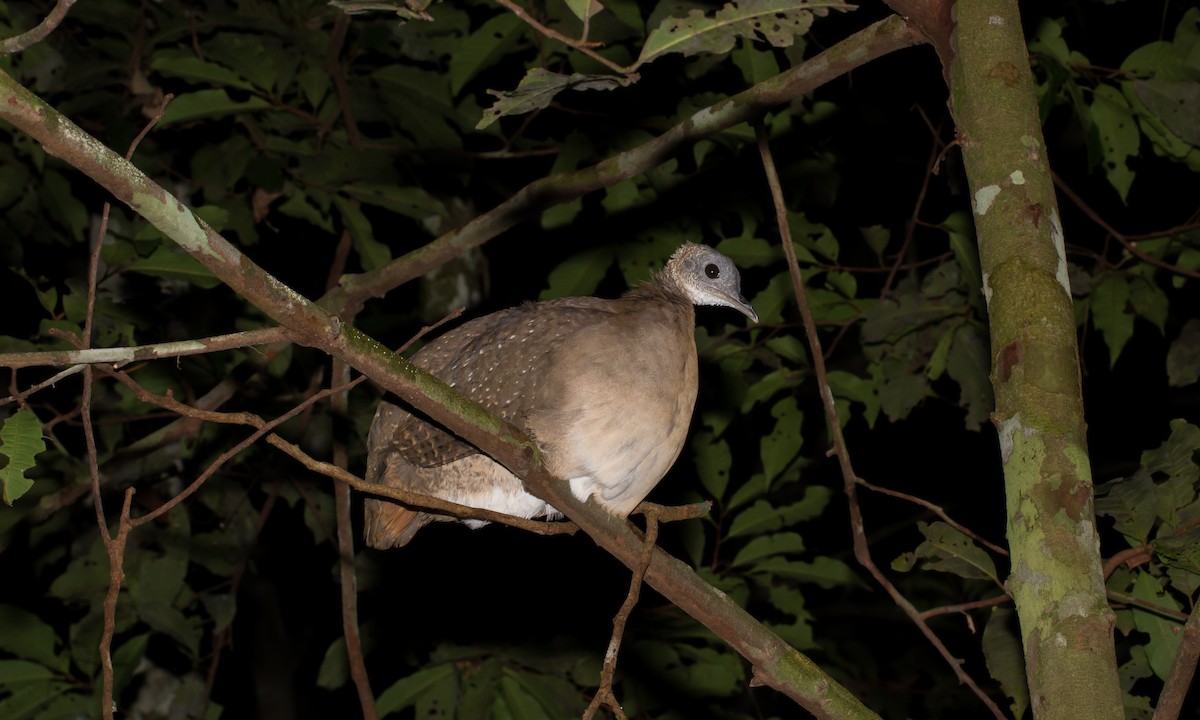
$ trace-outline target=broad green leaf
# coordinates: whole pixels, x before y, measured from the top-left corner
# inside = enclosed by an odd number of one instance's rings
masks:
[[[512,676],[514,671],[507,669],[500,681],[501,694],[511,716],[515,720],[535,720],[546,717],[546,713],[537,699],[526,691]]]
[[[1107,178],[1120,197],[1124,201],[1134,178],[1134,172],[1128,167],[1128,158],[1137,155],[1141,137],[1133,112],[1124,96],[1114,86],[1101,84],[1095,90],[1090,108],[1091,129],[1096,133]]]
[[[563,0],[569,9],[580,21],[586,21],[605,8],[599,0]]]
[[[1183,387],[1194,383],[1200,380],[1200,319],[1189,319],[1181,329],[1178,336],[1171,344],[1166,356],[1166,366],[1168,378],[1168,385],[1172,387]]]
[[[1156,676],[1164,680],[1168,677],[1172,665],[1177,654],[1182,635],[1180,623],[1135,606],[1131,608],[1137,629],[1149,635],[1149,640],[1145,646],[1147,659]],[[1139,599],[1165,609],[1178,612],[1180,608],[1172,596],[1165,592],[1159,582],[1149,572],[1139,572],[1132,588],[1132,594]]]
[[[313,198],[301,191],[297,190],[288,194],[284,202],[277,205],[275,209],[284,214],[297,219],[305,221],[329,234],[333,234],[333,224],[329,214],[318,207]]]
[[[203,289],[210,289],[221,284],[220,280],[207,268],[198,261],[173,245],[163,244],[148,257],[140,259],[128,265],[125,270],[151,276],[185,281]]]
[[[144,601],[137,604],[138,617],[151,628],[173,639],[194,658],[198,655],[202,632],[197,618],[188,618],[180,611],[171,605],[156,601]]]
[[[697,433],[692,442],[692,446],[697,473],[702,484],[710,497],[718,500],[724,497],[728,484],[732,460],[728,443],[723,439],[715,439],[711,433]]]
[[[345,637],[339,636],[328,647],[318,671],[318,676],[316,682],[317,686],[331,690],[336,689],[344,685],[349,678],[349,665],[345,641]]]
[[[54,170],[46,169],[39,190],[43,197],[43,201],[52,219],[68,230],[72,238],[78,240],[83,238],[89,223],[89,214],[86,206],[75,196],[71,183],[65,176]]]
[[[1134,317],[1128,310],[1130,291],[1128,282],[1121,275],[1109,274],[1094,288],[1091,298],[1091,311],[1093,324],[1103,337],[1109,349],[1110,365],[1114,365],[1118,357],[1133,333]]]
[[[269,108],[270,104],[261,98],[253,96],[243,101],[233,101],[224,89],[206,89],[176,96],[168,106],[157,127],[162,128],[170,125],[204,119],[214,118],[239,113]]]
[[[238,74],[264,90],[269,90],[277,86],[286,66],[294,62],[297,58],[288,59],[288,53],[292,52],[283,48],[276,38],[264,34],[232,32],[225,30],[205,42],[205,51],[207,56],[237,72]]]
[[[441,692],[442,687],[448,684],[453,687],[458,687],[457,676],[453,663],[444,663],[419,670],[391,685],[377,698],[376,705],[380,718],[415,705],[426,695],[436,695]]]
[[[426,190],[410,186],[397,186],[374,183],[355,183],[341,188],[342,191],[364,203],[377,206],[426,224],[437,218],[446,217],[448,213],[444,204]]]
[[[785,559],[777,556],[764,559],[750,569],[751,574],[770,575],[796,581],[815,584],[826,589],[843,586],[861,585],[861,582],[852,569],[842,561],[823,556],[815,558],[812,562]]]
[[[25,610],[11,605],[0,605],[0,649],[18,657],[39,663],[63,674],[68,670],[68,660],[64,654],[56,652],[56,636],[54,630],[36,615]]]
[[[650,32],[637,62],[639,66],[669,53],[681,53],[687,56],[703,53],[723,54],[731,50],[739,38],[765,40],[775,47],[790,47],[797,37],[807,32],[812,23],[813,15],[825,15],[830,8],[848,10],[851,6],[838,2],[815,0],[742,0],[727,4],[710,16],[702,10],[691,10],[686,17],[668,17]]]
[[[595,155],[595,148],[585,134],[580,132],[571,132],[558,146],[558,152],[551,167],[550,174],[555,175],[576,169],[588,159]],[[541,225],[543,229],[552,229],[569,225],[575,218],[583,207],[583,197],[577,197],[569,202],[557,204],[545,210],[541,216]]]
[[[1144,468],[1138,470],[1132,477],[1105,483],[1097,488],[1095,506],[1097,515],[1112,517],[1115,521],[1114,528],[1123,534],[1132,546],[1144,544],[1149,540],[1150,532],[1156,517],[1155,504],[1155,485],[1148,472]]]
[[[1146,319],[1156,326],[1160,332],[1165,334],[1166,324],[1169,308],[1169,300],[1164,290],[1151,279],[1136,277],[1130,280],[1130,304],[1136,315]]]
[[[0,459],[4,459],[4,465],[0,470],[0,499],[10,506],[33,486],[33,481],[26,477],[25,473],[36,465],[36,456],[47,448],[42,438],[42,425],[35,412],[27,407],[19,410],[0,423]]]
[[[622,76],[598,75],[575,73],[567,75],[552,72],[540,67],[535,67],[528,71],[514,91],[487,91],[498,99],[485,112],[475,128],[482,130],[504,116],[523,114],[546,108],[557,94],[565,90],[610,90],[631,84],[631,79]]]
[[[112,656],[114,673],[114,695],[119,696],[120,692],[129,684],[144,658],[150,637],[150,633],[141,633],[120,643]]]
[[[748,508],[735,516],[725,537],[729,539],[745,535],[759,535],[776,530],[782,526],[782,519],[778,510],[765,500],[758,500]]]
[[[902,554],[892,565],[893,569],[904,571],[911,570],[917,561],[923,560],[925,568],[954,574],[967,579],[987,579],[1002,587],[992,558],[968,536],[945,522],[938,521],[930,524],[918,521],[917,527],[926,538],[914,552]]]
[[[459,48],[450,57],[448,72],[451,94],[457,96],[463,87],[483,69],[493,65],[496,61],[511,49],[525,32],[527,27],[515,14],[504,12],[490,18],[480,27],[463,40]]]
[[[1022,719],[1029,704],[1029,694],[1026,679],[1024,660],[1020,639],[1013,630],[1016,623],[1015,613],[1010,608],[998,607],[992,610],[982,635],[982,647],[989,674],[1000,684],[1001,688],[1009,699],[1013,717]]]
[[[740,269],[767,266],[775,262],[782,256],[782,252],[777,245],[773,245],[765,239],[754,237],[744,236],[723,239],[717,244],[716,249],[731,258]]]
[[[760,451],[764,474],[770,479],[774,479],[784,471],[800,451],[803,441],[801,434],[803,415],[794,396],[789,396],[776,403],[771,410],[771,414],[777,421],[771,433],[760,440]]]
[[[989,376],[991,360],[989,356],[988,342],[973,322],[961,326],[953,333],[954,339],[949,351],[947,367],[950,376],[960,387],[959,405],[967,411],[965,422],[967,429],[978,431],[988,419],[994,406],[992,387]]]
[[[0,659],[0,686],[30,683],[37,683],[57,677],[57,673],[40,664],[23,660],[8,660]]]
[[[206,61],[191,54],[177,54],[169,52],[163,52],[154,55],[150,63],[151,69],[168,76],[181,78],[203,86],[224,85],[250,91],[254,89],[254,85],[244,79],[236,73],[223,66]]]
[[[73,685],[65,682],[55,681],[44,681],[19,685],[10,696],[0,701],[0,716],[6,720],[26,720],[34,717],[39,709],[48,705],[56,698],[71,690]]]
[[[547,279],[549,286],[539,294],[539,299],[543,300],[561,297],[583,296],[592,294],[610,268],[615,257],[615,252],[613,248],[606,246],[583,251],[572,256],[562,262],[551,271]]]
[[[390,251],[385,244],[375,239],[372,227],[366,217],[356,205],[340,196],[335,196],[334,201],[339,213],[343,226],[349,230],[355,249],[359,255],[363,269],[367,271],[374,270],[384,265],[392,259]]]
[[[843,398],[852,402],[860,403],[864,406],[863,415],[869,427],[873,428],[881,409],[881,403],[878,391],[878,386],[868,378],[863,378],[848,372],[840,370],[833,370],[826,375],[830,389],[835,398]],[[851,419],[848,414],[842,414],[840,418],[844,426]]]
[[[737,552],[730,566],[735,567],[751,565],[764,558],[779,555],[784,555],[802,552],[805,547],[802,537],[798,533],[790,532],[783,532],[774,534],[755,537]]]
[[[461,688],[458,709],[460,717],[489,717],[494,711],[494,707],[498,699],[503,668],[500,658],[490,657],[480,662],[464,669],[460,679]]]

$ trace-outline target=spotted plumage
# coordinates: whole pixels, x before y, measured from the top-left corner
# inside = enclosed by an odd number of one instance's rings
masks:
[[[477,318],[439,337],[413,356],[412,361],[497,415],[527,431],[539,445],[551,474],[569,481],[573,493],[582,500],[592,497],[613,514],[625,517],[663,477],[682,449],[697,393],[697,364],[694,334],[694,304],[729,306],[757,321],[753,308],[741,295],[738,271],[729,259],[709,247],[688,243],[677,250],[660,274],[617,299],[566,298],[522,305]],[[552,506],[525,492],[520,480],[471,445],[393,403],[381,402],[368,437],[368,481],[526,518],[558,515]],[[383,500],[366,500],[366,535],[367,544],[381,548],[405,545],[425,523],[455,518],[414,510]],[[487,523],[467,520],[473,528]]]

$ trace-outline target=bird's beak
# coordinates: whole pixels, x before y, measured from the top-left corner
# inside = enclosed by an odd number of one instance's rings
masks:
[[[728,298],[731,306],[741,312],[749,318],[755,323],[758,323],[759,319],[758,315],[750,303],[739,293]]]

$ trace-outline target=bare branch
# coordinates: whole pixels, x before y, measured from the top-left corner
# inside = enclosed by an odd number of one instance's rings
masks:
[[[921,614],[895,587],[874,563],[866,537],[864,522],[857,498],[857,486],[860,481],[854,471],[843,435],[836,406],[828,381],[820,340],[807,300],[805,288],[793,245],[781,186],[774,165],[765,128],[759,123],[756,130],[760,152],[775,208],[782,245],[786,256],[799,310],[808,336],[812,360],[834,445],[833,450],[838,459],[842,474],[844,490],[848,500],[855,557],[918,627],[955,673],[961,683],[967,685],[998,720],[1005,720],[1005,714],[963,669],[961,660],[955,657],[930,628]]]
[[[38,25],[22,34],[9,38],[0,41],[0,57],[7,56],[22,51],[35,44],[40,42],[53,32],[64,19],[76,0],[57,0],[55,6],[43,21]]]
[[[110,364],[118,368],[131,362],[189,356],[239,348],[286,342],[288,338],[286,330],[280,327],[270,327],[255,330],[190,340],[124,347],[0,354],[0,367],[18,368],[41,366],[57,366],[87,364]]]

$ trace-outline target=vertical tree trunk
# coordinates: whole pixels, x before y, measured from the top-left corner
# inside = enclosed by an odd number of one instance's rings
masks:
[[[1005,479],[1012,568],[1007,584],[1018,609],[1034,716],[1040,719],[1093,720],[1124,718],[1113,640],[1114,617],[1107,604],[1099,554],[1083,408],[1076,333],[1060,219],[1041,132],[1036,96],[1016,0],[961,0],[956,3],[950,67],[951,105],[967,170],[981,256],[983,286],[989,313],[996,408],[993,420],[999,432]]]

